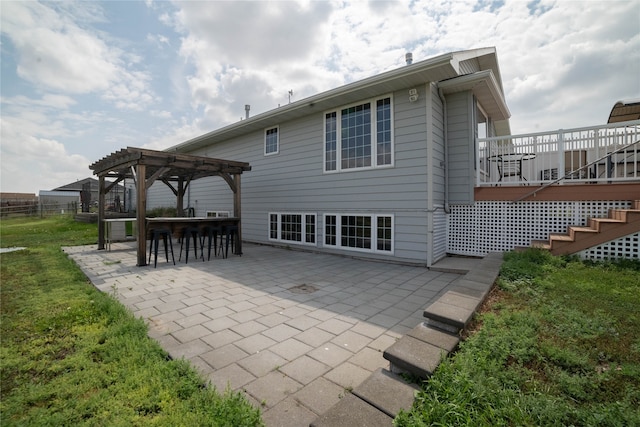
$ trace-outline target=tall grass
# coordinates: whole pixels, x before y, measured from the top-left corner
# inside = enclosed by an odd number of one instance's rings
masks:
[[[123,306],[110,296],[97,291],[86,279],[80,270],[60,250],[60,245],[76,245],[96,242],[96,225],[76,223],[69,218],[3,220],[0,224],[1,242],[2,247],[22,246],[28,249],[1,255],[1,327],[0,367],[1,397],[0,401],[1,425],[58,426],[152,425],[171,426],[261,426],[259,411],[248,404],[241,394],[228,391],[219,392],[205,382],[188,363],[182,360],[170,360],[157,343],[147,337],[147,327],[142,320],[134,318]]]
[[[531,250],[523,253],[508,253],[490,303],[478,317],[475,330],[452,357],[442,363],[432,377],[425,382],[412,411],[400,413],[395,422],[397,426],[451,425],[462,426],[640,426],[640,262],[604,263],[582,262],[576,259],[554,257],[545,252]]]

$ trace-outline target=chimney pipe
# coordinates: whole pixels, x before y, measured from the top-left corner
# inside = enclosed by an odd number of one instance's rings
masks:
[[[251,105],[247,104],[245,106],[246,119],[248,119],[250,115],[250,106]]]
[[[406,65],[411,65],[413,61],[413,56],[411,52],[409,52],[405,54]]]

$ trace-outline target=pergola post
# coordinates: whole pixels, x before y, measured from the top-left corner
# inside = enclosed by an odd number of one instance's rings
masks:
[[[184,216],[184,190],[183,183],[184,181],[182,177],[178,177],[177,184],[177,192],[176,199],[177,197],[176,208],[177,212],[176,215],[180,217],[180,216]]]
[[[104,224],[105,216],[105,180],[104,175],[99,175],[99,184],[98,207],[98,250],[105,250],[105,222]]]
[[[241,218],[241,174],[234,174],[233,176],[235,185],[234,192],[234,217]],[[241,221],[238,224],[238,233],[236,245],[236,254],[242,255],[242,226]]]
[[[136,213],[137,225],[137,241],[138,245],[137,256],[137,266],[143,266],[147,265],[146,256],[146,236],[147,232],[146,227],[146,164],[137,164],[137,178],[136,183],[137,205]]]

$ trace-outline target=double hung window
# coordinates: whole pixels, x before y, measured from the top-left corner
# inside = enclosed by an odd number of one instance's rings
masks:
[[[389,166],[393,164],[392,102],[389,96],[338,110],[325,113],[324,124],[324,172],[331,172],[367,168]]]

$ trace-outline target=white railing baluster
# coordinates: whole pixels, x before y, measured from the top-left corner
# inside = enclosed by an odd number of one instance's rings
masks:
[[[477,139],[478,157],[476,180],[477,186],[499,186],[552,183],[557,180],[573,183],[601,183],[637,181],[640,177],[640,120],[581,128]],[[507,176],[503,171],[507,170],[504,159],[514,162],[519,158],[520,173]]]

